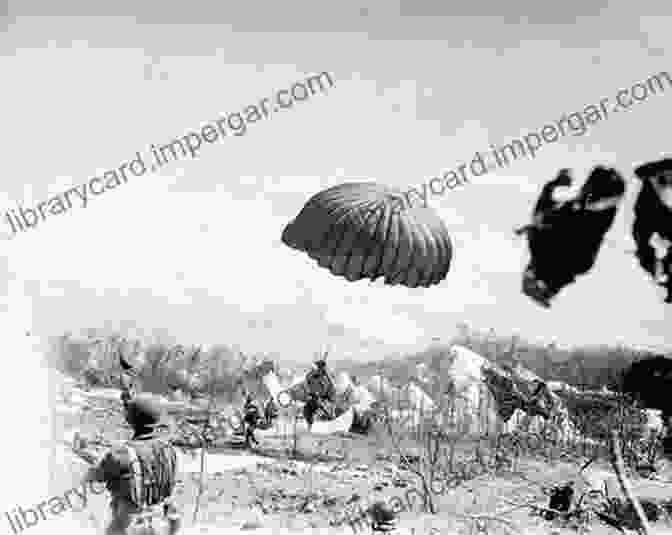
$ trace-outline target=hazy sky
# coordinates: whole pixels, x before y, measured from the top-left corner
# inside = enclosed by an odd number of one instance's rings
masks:
[[[10,1],[1,36],[3,177],[0,196],[4,312],[12,312],[12,295],[30,298],[33,332],[45,336],[85,327],[136,329],[138,333],[167,332],[183,343],[232,343],[250,351],[276,351],[292,359],[307,359],[324,344],[332,344],[335,354],[362,359],[426,344],[434,337],[451,337],[458,322],[559,345],[590,343],[622,343],[669,349],[672,339],[672,311],[636,262],[629,233],[634,196],[633,166],[672,151],[669,129],[672,88],[594,126],[584,137],[566,137],[541,149],[535,160],[520,160],[430,202],[446,222],[457,245],[453,269],[441,286],[413,290],[339,279],[280,242],[281,231],[312,194],[348,180],[373,180],[406,189],[472,158],[474,153],[539,128],[663,70],[672,70],[671,5],[667,2],[470,2],[454,7],[445,2],[153,2],[46,2]],[[580,179],[600,161],[626,173],[631,188],[593,272],[560,294],[551,310],[543,310],[520,293],[520,273],[527,259],[526,245],[511,232],[527,220],[538,189],[562,167],[571,167]],[[123,185],[9,240],[4,212],[20,203],[29,207],[124,162],[153,144],[161,144],[324,70],[336,80],[331,90],[250,126],[247,134],[205,147],[197,159],[175,162]]]

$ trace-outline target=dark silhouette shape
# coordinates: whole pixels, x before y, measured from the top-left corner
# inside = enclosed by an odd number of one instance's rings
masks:
[[[484,381],[494,399],[499,416],[507,423],[513,415],[517,408],[532,416],[540,416],[547,420],[551,418],[554,412],[555,404],[547,384],[539,378],[531,377],[517,369],[505,363],[498,363],[488,362],[481,369]],[[450,385],[449,390],[453,390]]]
[[[650,243],[652,236],[656,233],[668,242],[672,242],[672,159],[664,159],[658,161],[645,164],[635,169],[635,174],[642,182],[642,186],[637,198],[634,208],[635,217],[632,232],[637,247],[635,253],[642,268],[653,277],[657,284],[666,289],[665,303],[672,303],[672,245],[668,246],[663,258],[657,259],[654,247]],[[665,194],[669,197],[667,203],[662,200]]]
[[[553,520],[557,515],[556,511],[558,512],[565,513],[569,512],[574,494],[573,484],[569,483],[565,485],[554,487],[551,491],[550,495],[549,508],[555,511],[546,511],[545,520]]]
[[[367,435],[371,430],[373,426],[373,415],[371,411],[360,411],[353,408],[353,419],[351,427],[350,432],[363,435]]]
[[[639,402],[647,408],[660,410],[667,432],[663,439],[663,454],[672,460],[672,428],[670,424],[672,417],[672,376],[672,359],[661,356],[655,356],[634,362],[625,372],[622,381],[622,388],[624,392]]]
[[[608,512],[596,512],[597,516],[605,523],[618,530],[622,533],[626,533],[623,528],[642,533],[642,525],[633,505],[629,501],[616,498],[611,498],[609,501]],[[654,502],[650,500],[640,498],[642,509],[647,519],[651,522],[656,522],[659,518],[659,506]]]
[[[125,410],[125,416],[127,421],[134,431],[133,440],[152,438],[155,432],[155,428],[160,421],[161,417],[160,409],[154,400],[147,396],[139,395],[127,403]]]
[[[263,410],[260,404],[254,398],[252,394],[248,394],[243,409],[243,419],[241,427],[236,430],[235,434],[239,436],[244,436],[245,447],[258,446],[259,443],[255,435],[255,430],[265,430],[270,428],[279,414],[278,408],[271,397],[263,406]]]
[[[326,414],[326,410],[324,408],[323,403],[319,396],[314,393],[310,393],[307,401],[304,405],[303,410],[303,415],[308,425],[309,429],[311,428],[315,420],[315,418],[318,414],[321,411]]]
[[[622,384],[623,391],[639,401],[647,408],[661,410],[664,418],[672,417],[672,371],[672,359],[660,355],[639,360],[631,364],[624,374]]]
[[[270,427],[271,423],[277,418],[279,414],[279,410],[273,398],[269,398],[265,405],[264,410],[264,417],[267,427]]]
[[[132,398],[132,395],[129,389],[125,388],[123,388],[121,394],[121,400],[124,407],[125,409],[127,405],[131,400]]]
[[[550,301],[564,288],[575,281],[577,276],[585,274],[593,267],[606,232],[610,229],[625,192],[625,182],[618,172],[611,168],[596,166],[575,198],[562,202],[555,201],[552,196],[557,187],[572,185],[568,169],[561,170],[557,177],[544,186],[535,206],[531,223],[517,230],[515,234],[527,236],[531,259],[523,275],[523,293],[545,308],[550,307]]]
[[[320,413],[325,418],[331,420],[336,416],[335,411],[336,391],[333,379],[332,379],[326,366],[327,353],[323,353],[314,363],[314,368],[306,376],[305,382],[308,398],[303,408],[303,415],[310,429],[315,421],[315,417]]]
[[[329,373],[326,366],[326,354],[314,362],[314,367],[306,376],[305,382],[307,390],[321,400],[332,402],[335,400],[336,392],[334,382]]]
[[[254,433],[262,418],[260,409],[259,409],[258,405],[251,394],[248,394],[244,407],[244,416],[243,420],[245,424],[245,442],[247,447],[259,445]]]
[[[515,231],[516,235],[521,235],[536,228],[549,227],[554,215],[564,203],[553,200],[553,193],[560,187],[570,187],[572,183],[572,179],[568,169],[561,169],[556,177],[544,185],[533,210],[532,223],[524,226]]]
[[[304,404],[303,411],[303,416],[310,430],[312,426],[314,421],[314,417],[319,407],[319,405],[316,396],[310,395],[308,401]]]
[[[84,483],[91,481],[104,482],[111,496],[110,509],[110,520],[104,533],[110,534],[127,533],[132,532],[132,527],[141,517],[150,524],[162,520],[166,521],[171,535],[175,535],[181,526],[180,514],[173,498],[177,483],[177,452],[170,442],[159,437],[154,431],[160,421],[160,409],[153,399],[147,396],[139,395],[127,404],[125,411],[126,420],[133,429],[134,434],[131,440],[124,443],[116,444],[105,453],[103,457],[90,468],[84,479]]]
[[[381,501],[378,501],[371,505],[368,511],[372,522],[372,532],[388,532],[394,530],[396,526],[397,515],[391,507],[391,506]]]
[[[122,369],[126,372],[133,372],[134,370],[133,366],[126,361],[123,357],[124,356],[119,355],[120,364]]]
[[[119,353],[119,359],[122,372],[120,375],[121,397],[122,405],[126,408],[127,404],[132,400],[134,393],[134,378],[137,374],[131,365]]]

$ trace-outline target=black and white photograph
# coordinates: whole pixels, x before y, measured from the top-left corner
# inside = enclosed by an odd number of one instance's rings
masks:
[[[672,136],[672,4],[661,0],[476,1],[390,0],[208,2],[0,0],[0,83],[4,173],[0,183],[0,307],[4,335],[1,533],[121,535],[299,534],[342,535],[672,535]]]

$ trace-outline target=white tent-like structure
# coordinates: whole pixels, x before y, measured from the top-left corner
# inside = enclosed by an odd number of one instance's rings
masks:
[[[391,385],[389,381],[379,375],[374,375],[367,383],[368,389],[374,399],[386,403],[393,421],[402,422],[404,427],[418,426],[425,419],[436,415],[437,405],[432,399],[419,385],[412,381],[400,388]]]
[[[361,411],[369,409],[375,400],[375,398],[364,385],[355,385],[347,372],[341,372],[336,375],[335,382],[335,388],[338,396],[346,396],[353,407]]]
[[[430,412],[436,410],[436,404],[424,390],[414,382],[410,382],[407,386],[402,389],[402,397],[406,399],[412,409],[424,412]]]
[[[281,385],[290,384],[294,378],[294,373],[291,369],[287,368],[280,368],[277,372],[278,378]]]
[[[428,386],[435,382],[439,380],[439,376],[424,363],[421,363],[416,366],[415,371],[415,377],[419,383],[423,385]]]
[[[463,346],[452,345],[447,352],[446,359],[442,361],[442,375],[450,379],[450,393],[445,395],[447,404],[451,410],[444,411],[443,426],[466,434],[474,434],[508,432],[525,427],[532,431],[539,431],[544,427],[545,421],[541,416],[531,416],[517,408],[507,423],[499,416],[497,402],[488,387],[483,369],[492,365],[486,358]],[[567,408],[559,397],[553,392],[554,388],[560,389],[563,385],[555,384],[548,390],[553,402],[552,415],[555,429],[563,439],[578,439],[581,435],[571,421]],[[516,372],[526,380],[540,380],[533,372],[518,365]]]
[[[347,372],[343,371],[337,373],[334,379],[334,384],[336,391],[337,395],[342,395],[350,389],[354,388],[354,384],[351,378]]]
[[[377,400],[388,399],[392,399],[395,395],[395,388],[384,378],[379,375],[375,375],[369,379],[366,385],[368,389]]]
[[[262,377],[262,382],[275,402],[278,403],[278,395],[286,388],[282,386],[278,377],[273,371],[271,371]]]

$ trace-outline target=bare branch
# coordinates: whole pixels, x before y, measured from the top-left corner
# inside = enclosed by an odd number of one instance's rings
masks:
[[[634,494],[631,484],[626,475],[624,462],[622,456],[620,442],[616,431],[612,429],[611,434],[613,454],[612,465],[616,473],[622,491],[625,496],[632,504],[639,519],[641,525],[641,529],[645,535],[651,535],[651,528],[649,525],[648,520],[639,501]]]

